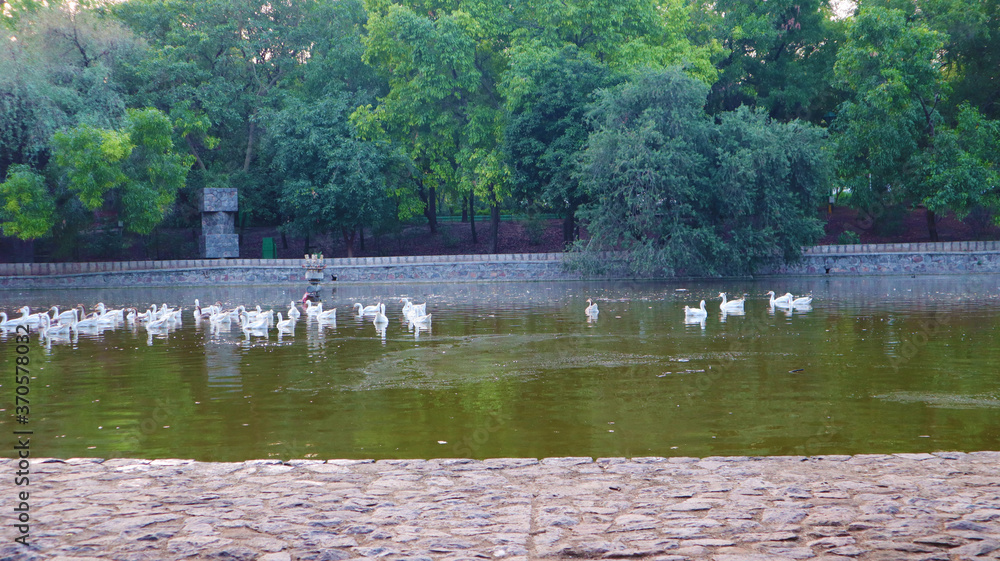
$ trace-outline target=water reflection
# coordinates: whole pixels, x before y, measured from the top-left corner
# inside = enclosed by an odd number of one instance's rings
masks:
[[[686,315],[684,321],[685,325],[697,325],[702,329],[700,330],[705,330],[707,322],[707,316],[696,316]],[[724,316],[721,321],[725,321]]]

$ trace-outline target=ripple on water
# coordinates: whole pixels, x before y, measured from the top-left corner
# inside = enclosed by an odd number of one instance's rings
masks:
[[[911,392],[894,392],[889,394],[875,395],[875,399],[905,403],[923,403],[931,407],[957,409],[979,409],[986,408],[993,409],[1000,408],[1000,400],[992,396],[975,395],[971,396],[966,395]]]

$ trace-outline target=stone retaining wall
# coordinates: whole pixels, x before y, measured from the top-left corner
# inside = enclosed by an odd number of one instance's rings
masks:
[[[589,457],[401,460],[259,460],[233,463],[129,459],[32,460],[30,468],[30,549],[13,543],[14,523],[6,524],[8,538],[0,546],[0,559],[123,560],[203,559],[261,561],[376,559],[411,560],[648,559],[660,561],[789,561],[794,559],[923,560],[996,559],[1000,544],[1000,452],[939,452],[916,454],[796,457],[598,458]],[[13,476],[0,479],[0,493],[11,506],[15,491]],[[16,460],[0,458],[0,469],[13,475]]]
[[[64,263],[0,264],[0,289],[45,288],[89,288],[154,286],[305,283],[305,259],[201,259],[201,260]],[[575,279],[580,275],[564,271],[562,254],[515,254],[377,257],[326,259],[325,282],[335,277],[340,282],[443,282],[564,280]]]
[[[304,283],[304,260],[300,259],[201,259],[195,260],[73,263],[0,263],[0,289],[47,288],[90,288],[148,286]],[[1000,241],[900,244],[864,244],[805,248],[801,262],[762,272],[762,276],[787,275],[860,275],[1000,273]],[[581,274],[569,271],[563,266],[564,254],[558,253],[523,254],[367,257],[359,258],[327,259],[326,280],[336,275],[338,282],[439,282],[573,280],[581,278]]]
[[[882,275],[1000,273],[1000,242],[948,242],[935,244],[928,243],[910,244],[862,244],[846,246],[820,246],[804,251],[802,259],[799,263],[781,266],[766,272],[762,276],[797,275]]]

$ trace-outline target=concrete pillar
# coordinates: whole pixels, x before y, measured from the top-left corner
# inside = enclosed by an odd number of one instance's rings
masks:
[[[238,236],[235,232],[235,222],[238,205],[237,188],[204,188],[203,192],[202,215],[202,233],[200,239],[201,256],[208,259],[217,258],[232,258],[239,257],[239,245]]]

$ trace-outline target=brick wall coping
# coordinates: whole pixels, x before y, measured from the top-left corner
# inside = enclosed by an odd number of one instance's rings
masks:
[[[852,254],[908,253],[956,253],[979,252],[1000,252],[1000,241],[964,241],[962,242],[929,242],[907,243],[873,244],[829,245],[814,246],[803,250],[803,255]]]

